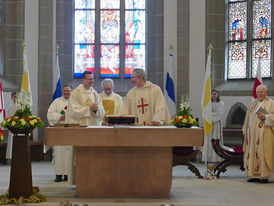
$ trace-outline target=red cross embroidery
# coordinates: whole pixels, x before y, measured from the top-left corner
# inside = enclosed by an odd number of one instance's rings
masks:
[[[144,107],[147,106],[148,106],[148,104],[144,104],[144,100],[145,99],[141,98],[141,104],[136,106],[138,107],[137,108],[141,107],[142,109],[142,114],[144,114]]]

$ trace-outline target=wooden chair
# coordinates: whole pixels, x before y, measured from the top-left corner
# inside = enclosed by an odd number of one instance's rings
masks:
[[[217,164],[214,169],[214,172],[217,178],[219,178],[221,172],[226,172],[227,170],[226,168],[231,165],[239,165],[241,170],[244,171],[243,160],[243,154],[242,146],[238,147],[230,148],[232,147],[220,146],[220,144],[219,139],[212,139],[211,142],[212,142],[212,146],[214,150],[217,154],[218,155],[224,159],[223,161]]]
[[[198,153],[198,150],[194,150],[193,147],[173,147],[173,167],[179,165],[184,165],[189,167],[187,168],[199,178],[203,178],[200,173],[197,167],[191,163],[191,160],[195,158],[195,157]]]

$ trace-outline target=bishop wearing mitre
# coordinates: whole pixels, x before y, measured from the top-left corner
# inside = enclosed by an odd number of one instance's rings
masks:
[[[166,103],[160,87],[154,84],[149,81],[146,81],[146,72],[142,69],[136,68],[132,70],[131,81],[135,87],[129,91],[126,96],[124,104],[122,110],[122,115],[135,115],[138,119],[138,124],[141,126],[152,126],[169,125],[170,121],[170,117]]]
[[[112,79],[106,78],[108,79],[104,79],[101,84],[103,91],[100,95],[102,99],[103,106],[105,110],[106,115],[120,115],[121,113],[122,108],[123,104],[123,100],[122,100],[121,96],[113,92],[114,88],[114,84]]]

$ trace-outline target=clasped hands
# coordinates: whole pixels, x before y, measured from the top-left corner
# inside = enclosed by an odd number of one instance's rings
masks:
[[[90,106],[90,110],[94,112],[96,112],[98,109],[98,103],[92,103]]]
[[[263,113],[259,112],[257,115],[258,118],[262,121],[264,121],[266,119],[266,115]]]

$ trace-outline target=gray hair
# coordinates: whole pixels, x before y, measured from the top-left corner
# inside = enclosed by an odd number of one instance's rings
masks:
[[[144,69],[139,68],[135,68],[132,70],[132,74],[134,72],[135,73],[137,77],[142,78],[145,80],[146,80],[146,73]]]
[[[68,86],[72,89],[70,90],[73,90],[73,86],[69,83],[65,83],[63,86],[63,88]]]
[[[263,87],[267,93],[268,91],[268,89],[266,85],[261,84],[257,86],[256,89],[256,93],[259,87]]]
[[[113,87],[114,85],[114,83],[112,79],[108,78],[104,79],[101,83],[101,85],[102,89],[104,85],[110,85],[110,83]]]

